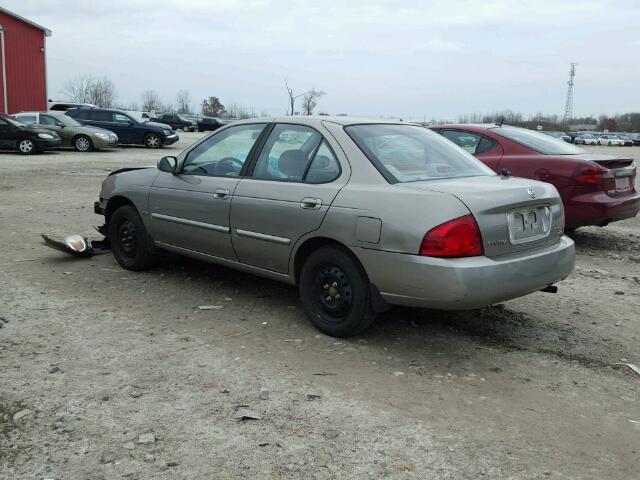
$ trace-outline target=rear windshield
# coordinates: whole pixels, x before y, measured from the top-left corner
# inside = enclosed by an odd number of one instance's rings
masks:
[[[493,133],[523,145],[542,154],[555,155],[566,155],[588,153],[583,149],[575,146],[560,139],[556,139],[547,135],[534,131],[521,128],[511,127],[496,127],[490,129]]]
[[[345,126],[347,133],[387,180],[393,183],[449,178],[496,175],[491,170],[465,151],[441,136],[425,128],[409,125],[372,124]]]

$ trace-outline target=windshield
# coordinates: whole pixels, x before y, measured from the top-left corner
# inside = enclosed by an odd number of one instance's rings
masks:
[[[367,124],[344,127],[346,131],[363,152],[389,182],[393,183],[474,176],[484,176],[495,175],[491,170],[465,151],[439,135],[424,128],[410,125],[380,124]]]
[[[583,149],[575,146],[566,142],[535,131],[514,127],[495,127],[490,129],[493,133],[523,145],[533,150],[543,154],[552,155],[566,155],[588,153]]]

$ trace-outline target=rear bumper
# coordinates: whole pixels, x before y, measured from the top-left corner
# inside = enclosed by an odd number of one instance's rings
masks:
[[[450,310],[460,310],[476,308],[522,296],[537,291],[565,278],[573,270],[575,259],[574,241],[565,236],[556,244],[525,252],[493,258],[483,256],[454,259],[443,259],[357,248],[352,249],[368,273],[370,281],[377,287],[385,301],[391,304]]]
[[[603,226],[611,222],[631,218],[637,215],[640,210],[640,192],[635,192],[631,194],[619,197],[612,197],[603,192],[592,192],[570,198],[565,203],[566,226],[570,227],[591,226],[589,225]]]

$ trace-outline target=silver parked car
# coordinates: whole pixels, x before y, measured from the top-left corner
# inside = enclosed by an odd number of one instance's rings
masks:
[[[497,175],[475,158],[434,132],[409,124],[325,117],[288,117],[239,121],[216,131],[175,157],[163,157],[155,168],[125,169],[111,173],[103,183],[96,212],[105,216],[105,231],[119,265],[132,270],[148,269],[156,262],[158,250],[166,250],[298,285],[303,309],[318,329],[332,336],[348,336],[363,331],[373,320],[376,313],[391,304],[444,309],[473,309],[545,289],[570,274],[574,265],[574,244],[563,232],[564,212],[557,190],[548,183]]]

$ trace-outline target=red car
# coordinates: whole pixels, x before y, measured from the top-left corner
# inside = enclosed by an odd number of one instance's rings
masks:
[[[640,194],[635,187],[636,168],[632,159],[592,153],[576,146],[534,131],[516,127],[495,125],[442,125],[429,127],[469,152],[497,173],[507,171],[514,176],[544,181],[553,184],[559,192],[564,204],[567,230],[590,225],[604,226],[612,222],[634,217],[640,210]]]

